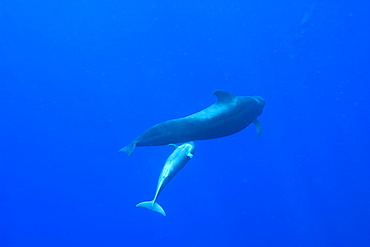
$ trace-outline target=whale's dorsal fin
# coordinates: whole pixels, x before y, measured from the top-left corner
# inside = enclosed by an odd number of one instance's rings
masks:
[[[217,90],[215,91],[214,91],[213,95],[216,95],[218,99],[218,102],[221,103],[226,103],[231,101],[235,99],[237,97],[231,93],[228,92],[223,90]]]

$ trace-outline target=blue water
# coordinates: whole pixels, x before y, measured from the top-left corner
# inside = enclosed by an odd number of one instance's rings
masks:
[[[370,160],[369,156],[370,64],[369,2],[365,1],[323,0],[201,1],[28,1],[15,0],[0,2],[0,247],[55,246],[261,246],[309,247],[370,246]],[[195,156],[171,182],[157,200],[166,211],[167,216],[134,206],[139,202],[153,199],[158,176],[165,161],[174,149],[166,146],[138,148],[129,159],[118,151],[149,127],[160,122],[189,115],[207,107],[217,100],[212,94],[215,89],[223,89],[239,96],[262,96],[266,101],[264,112],[259,118],[263,126],[262,136],[258,139],[253,125],[234,135],[219,139],[198,141]]]

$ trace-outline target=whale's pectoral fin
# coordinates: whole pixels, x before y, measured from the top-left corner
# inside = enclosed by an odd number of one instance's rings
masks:
[[[262,132],[262,126],[258,119],[255,119],[254,122],[253,122],[257,129],[257,136],[260,137]]]
[[[139,203],[135,206],[137,207],[141,207],[146,208],[153,211],[157,212],[163,215],[164,216],[166,216],[166,214],[162,207],[157,203],[153,201],[146,201],[144,202]]]
[[[134,151],[136,147],[136,142],[133,142],[131,143],[125,147],[119,150],[119,152],[125,152],[129,158]]]
[[[175,144],[168,144],[168,146],[173,147],[175,149],[177,149],[179,147]]]

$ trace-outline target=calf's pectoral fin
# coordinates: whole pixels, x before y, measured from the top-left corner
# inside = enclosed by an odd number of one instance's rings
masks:
[[[168,144],[168,146],[173,147],[175,149],[177,149],[179,147],[175,144]]]
[[[253,122],[256,127],[257,131],[257,136],[260,137],[262,132],[262,126],[258,119],[255,119],[254,122]]]

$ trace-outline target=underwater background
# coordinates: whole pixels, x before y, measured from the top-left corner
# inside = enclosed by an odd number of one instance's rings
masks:
[[[368,1],[322,0],[294,0],[134,1],[78,1],[37,1],[14,0],[0,2],[0,247],[31,246],[282,246],[310,247],[370,246],[370,144],[369,140],[370,86],[370,5]],[[129,159],[119,150],[148,128],[160,122],[189,115],[207,107],[216,101],[213,91],[219,89],[226,90],[238,96],[262,96],[267,102],[259,119],[264,129],[259,139],[253,125],[234,135],[223,138],[196,142],[197,148],[194,157],[169,184],[158,198],[158,202],[166,211],[167,217],[134,205],[153,198],[159,174],[172,149],[167,146],[139,147]]]

